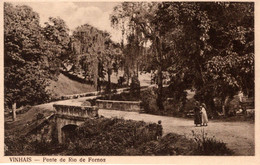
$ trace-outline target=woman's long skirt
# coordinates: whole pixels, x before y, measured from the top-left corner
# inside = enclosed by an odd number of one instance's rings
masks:
[[[194,124],[197,124],[195,125],[203,123],[202,122],[201,114],[199,112],[195,112],[194,116],[195,114],[194,118],[195,116],[194,120]]]
[[[202,111],[202,124],[207,124],[208,122],[208,117],[206,111]]]

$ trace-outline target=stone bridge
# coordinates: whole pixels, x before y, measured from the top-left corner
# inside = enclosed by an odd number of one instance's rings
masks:
[[[98,116],[98,108],[95,106],[80,106],[66,105],[54,104],[53,106],[55,110],[56,120],[58,135],[58,142],[60,143],[64,143],[68,137],[69,136],[73,135],[73,131],[80,125],[83,124],[86,119],[91,118]]]

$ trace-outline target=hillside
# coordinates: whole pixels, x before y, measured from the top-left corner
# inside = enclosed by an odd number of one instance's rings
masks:
[[[61,73],[58,78],[58,81],[52,81],[48,89],[53,91],[53,93],[54,95],[59,97],[60,96],[74,94],[83,93],[88,92],[95,91],[95,90],[94,86],[89,84],[85,84],[69,79],[68,77]]]

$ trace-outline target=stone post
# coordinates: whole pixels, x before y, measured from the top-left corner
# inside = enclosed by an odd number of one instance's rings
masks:
[[[62,129],[61,131],[62,127],[62,123],[63,124],[61,119],[60,118],[56,118],[56,127],[57,129],[58,141],[60,145],[62,142]]]
[[[16,103],[13,103],[12,106],[12,113],[13,121],[17,120],[16,119]]]

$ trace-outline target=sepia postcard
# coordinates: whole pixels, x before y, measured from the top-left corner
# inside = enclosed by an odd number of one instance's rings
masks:
[[[259,3],[255,1],[140,1],[103,0],[98,1],[76,0],[38,0],[3,0],[0,4],[1,12],[0,55],[1,95],[0,102],[1,108],[0,163],[21,164],[25,163],[92,164],[241,164],[252,165],[259,164],[259,113],[257,109],[259,105],[259,76],[258,41]]]

